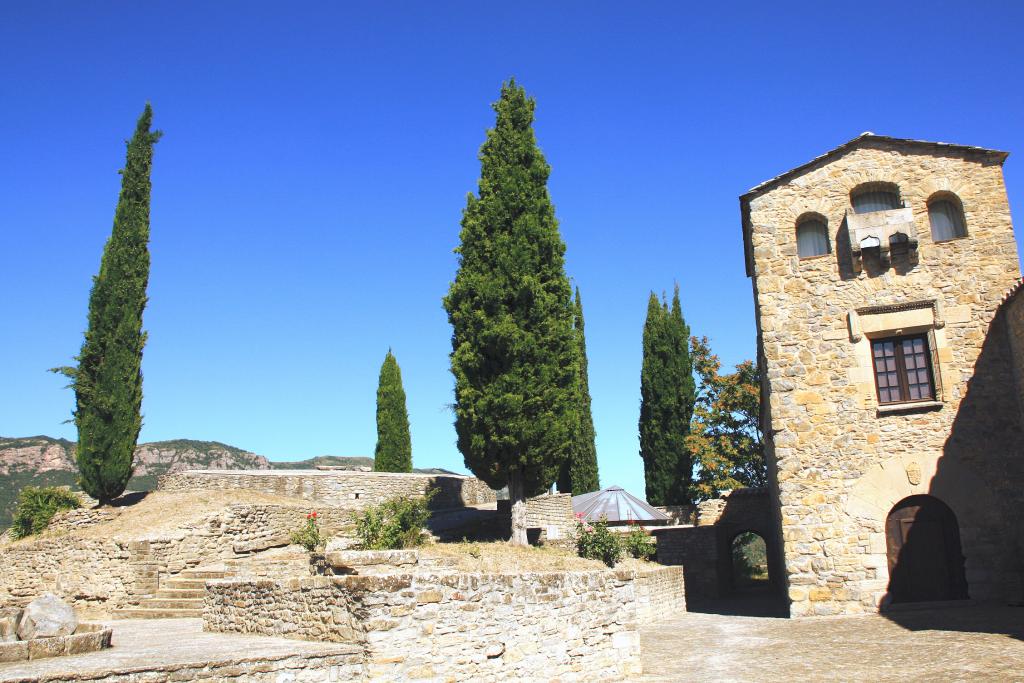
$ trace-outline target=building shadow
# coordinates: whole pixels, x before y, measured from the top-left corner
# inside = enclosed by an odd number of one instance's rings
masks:
[[[1024,640],[1024,607],[1016,607],[1024,598],[1024,526],[1019,517],[1024,507],[1024,437],[1019,382],[1024,341],[1024,311],[1020,311],[1020,330],[1010,326],[1006,306],[1002,307],[988,327],[980,351],[934,473],[923,492],[895,501],[885,521],[889,584],[880,606],[883,616],[908,629],[998,633]]]

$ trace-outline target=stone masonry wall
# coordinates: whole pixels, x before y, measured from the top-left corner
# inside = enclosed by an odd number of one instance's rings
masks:
[[[43,591],[51,591],[80,608],[102,611],[123,607],[157,591],[160,575],[175,574],[187,568],[246,555],[259,550],[289,544],[289,534],[306,522],[307,507],[283,505],[236,504],[175,530],[129,540],[111,540],[80,538],[70,534],[49,534],[43,538],[20,541],[0,548],[0,604],[24,605]],[[338,533],[347,523],[349,512],[320,506],[321,530],[328,536]]]
[[[543,495],[527,499],[527,528],[534,531],[537,537],[534,541],[568,541],[576,528],[572,505],[572,496],[569,492]],[[511,533],[511,513],[510,500],[498,501],[498,511],[501,527],[510,537]]]
[[[490,503],[496,500],[496,493],[478,479],[465,476],[342,471],[296,470],[242,471],[196,470],[163,475],[158,482],[158,490],[193,490],[198,489],[231,490],[237,489],[258,491],[289,497],[296,497],[345,509],[358,510],[392,497],[419,497],[431,488],[440,489],[430,504],[433,509],[451,508]]]
[[[1019,294],[1024,283],[1016,285],[1011,295],[1004,301],[1003,310],[1006,320],[1006,329],[1012,358],[1017,400],[1019,409],[1024,413],[1024,298]]]
[[[631,572],[600,571],[503,574],[418,573],[381,576],[316,577],[278,581],[219,581],[209,583],[203,621],[207,630],[275,635],[304,639],[363,643],[366,648],[368,680],[381,681],[415,679],[493,681],[515,680],[618,681],[640,673],[638,619],[652,617],[655,605],[682,605],[680,569],[666,567],[639,577]]]
[[[1020,594],[1022,526],[1013,521],[1024,503],[1024,441],[1003,322],[996,316],[1002,296],[1019,278],[1019,264],[999,157],[955,148],[938,149],[869,138],[839,154],[825,158],[775,186],[753,191],[742,198],[750,271],[753,281],[761,360],[766,384],[770,467],[782,530],[788,587],[793,616],[874,611],[887,600],[888,572],[885,521],[894,504],[911,495],[930,494],[948,504],[958,519],[970,594],[976,598],[1017,598]],[[895,182],[916,226],[919,246],[883,268],[865,255],[863,271],[852,268],[847,223],[851,190],[867,182]],[[930,335],[938,398],[932,405],[889,410],[877,404],[869,340],[918,332]],[[938,243],[931,238],[927,201],[939,193],[952,193],[963,203],[968,236]],[[796,223],[805,214],[827,221],[831,252],[824,256],[801,259],[797,256]]]

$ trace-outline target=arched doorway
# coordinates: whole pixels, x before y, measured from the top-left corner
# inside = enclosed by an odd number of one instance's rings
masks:
[[[764,538],[756,532],[750,531],[745,531],[735,535],[730,544],[731,570],[731,581],[733,590],[737,593],[759,592],[767,590],[769,586],[769,578],[767,554],[767,546]]]
[[[949,507],[939,499],[929,495],[916,495],[904,499],[895,505],[889,514],[886,523],[886,537],[890,578],[889,592],[892,603],[964,599],[968,597],[958,525],[955,515]]]

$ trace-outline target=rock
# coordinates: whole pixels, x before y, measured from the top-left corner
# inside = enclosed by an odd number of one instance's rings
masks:
[[[17,627],[17,634],[21,640],[31,640],[37,638],[46,638],[73,634],[78,626],[78,620],[71,606],[52,593],[46,593],[29,603],[22,614]]]
[[[12,642],[18,640],[17,631],[18,622],[22,614],[22,610],[17,608],[10,607],[6,608],[0,608],[0,642]]]
[[[505,644],[502,642],[495,642],[488,646],[485,652],[485,656],[489,659],[493,659],[501,656],[505,651]]]

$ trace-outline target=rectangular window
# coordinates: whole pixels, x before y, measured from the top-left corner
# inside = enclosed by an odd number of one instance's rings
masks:
[[[872,342],[873,359],[878,393],[878,399],[881,404],[934,400],[934,389],[928,341],[925,334],[876,340]]]

